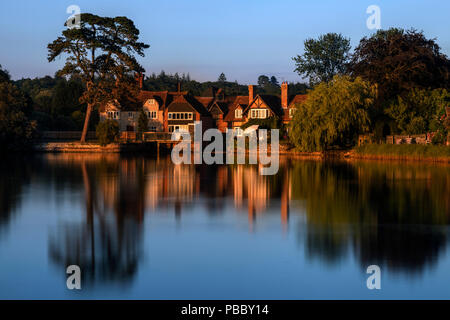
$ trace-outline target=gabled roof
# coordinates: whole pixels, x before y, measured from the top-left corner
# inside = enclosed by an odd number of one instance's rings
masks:
[[[189,95],[185,95],[181,94],[176,96],[175,96],[173,100],[168,106],[168,108],[181,107],[186,107],[186,106],[193,109],[202,115],[208,115],[208,112],[202,103],[199,102],[196,98]]]
[[[300,95],[291,96],[289,99],[288,108],[294,107],[296,104],[303,103],[307,98],[307,94],[298,94]]]
[[[256,95],[255,99],[250,103],[244,111],[246,114],[251,107],[254,102],[255,102],[259,97],[266,106],[277,116],[282,116],[283,112],[281,106],[281,99],[279,96],[271,95]]]
[[[229,111],[228,110],[229,103],[222,101],[213,101],[209,106],[207,110],[209,111],[207,112],[211,112],[211,111],[215,106],[221,112],[219,113],[225,114]]]
[[[244,119],[240,118],[235,118],[235,110],[240,107],[243,110],[247,109],[249,97],[247,96],[236,96],[232,102],[228,104],[228,111],[225,117],[224,116],[224,121],[230,122],[235,121],[241,121]]]
[[[214,98],[212,97],[207,97],[195,96],[194,98],[199,102],[207,109],[209,110],[214,100]]]
[[[163,110],[172,100],[172,96],[168,94],[170,93],[167,91],[140,91],[138,98],[138,99],[143,105],[147,100],[151,99],[155,99],[158,102],[160,110]]]
[[[198,112],[203,115],[209,115],[208,111],[207,110],[203,104],[198,101],[195,97],[188,95],[184,95],[186,96],[183,96],[197,111]]]

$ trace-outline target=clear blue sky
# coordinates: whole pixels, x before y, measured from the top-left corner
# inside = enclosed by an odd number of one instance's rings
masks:
[[[339,0],[308,1],[298,0],[229,0],[225,1],[207,0],[86,0],[0,0],[0,64],[11,72],[13,79],[51,75],[62,65],[64,60],[54,63],[48,63],[46,46],[59,35],[68,16],[65,9],[72,4],[78,5],[82,11],[107,16],[123,15],[132,19],[141,32],[142,40],[151,45],[141,62],[148,74],[164,70],[168,72],[190,73],[191,77],[200,81],[215,80],[222,71],[229,80],[245,83],[255,82],[259,74],[276,75],[280,80],[297,81],[302,79],[293,72],[294,66],[291,57],[302,52],[304,39],[330,32],[339,32],[351,38],[353,48],[361,38],[374,32],[366,28],[366,8],[373,3],[381,7],[382,29],[393,26],[407,28],[413,27],[424,31],[427,37],[436,38],[446,54],[450,56],[450,1],[446,0]]]

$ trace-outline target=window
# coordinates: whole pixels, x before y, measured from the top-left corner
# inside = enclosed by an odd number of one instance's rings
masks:
[[[175,120],[189,120],[193,119],[193,113],[191,112],[172,112],[168,113],[168,119]]]
[[[152,126],[148,129],[152,132],[156,132],[156,126]]]
[[[134,113],[132,112],[128,112],[128,119],[134,119]]]
[[[236,109],[235,112],[235,118],[242,118],[242,109]]]
[[[107,114],[108,119],[112,119],[117,120],[121,117],[119,117],[119,112],[117,111],[108,111]]]
[[[157,117],[157,112],[155,111],[147,111],[146,114],[149,119],[156,119]]]
[[[154,106],[157,105],[157,101],[154,99],[148,99],[146,102],[146,104]]]
[[[189,128],[187,125],[169,125],[169,132],[188,132]]]
[[[258,119],[263,119],[267,118],[268,112],[267,114],[267,109],[251,109],[251,118]]]

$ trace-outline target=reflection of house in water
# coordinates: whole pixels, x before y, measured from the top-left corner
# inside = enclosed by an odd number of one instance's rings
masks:
[[[181,210],[181,204],[190,202],[194,199],[194,194],[198,193],[198,183],[196,183],[197,174],[194,165],[173,165],[170,158],[156,162],[152,160],[150,161],[146,161],[145,171],[146,183],[146,197],[145,202],[147,208],[154,210],[159,206],[167,207],[171,204],[175,204],[176,210]]]
[[[270,198],[281,199],[280,209],[282,223],[287,224],[290,198],[290,182],[287,171],[283,171],[279,177],[270,177],[260,175],[258,166],[247,165],[217,166],[173,165],[169,158],[158,161],[147,160],[145,164],[146,188],[146,194],[145,198],[146,208],[153,210],[160,208],[174,207],[176,213],[181,213],[183,206],[192,204],[195,199],[201,197],[205,199],[208,212],[220,212],[224,206],[227,197],[232,196],[234,200],[234,206],[239,211],[246,206],[250,224],[254,221],[257,215],[264,213],[268,207]],[[278,185],[283,187],[272,186],[271,179],[280,179]]]
[[[291,190],[288,172],[280,172],[281,174],[276,177],[270,177],[273,179],[281,179],[282,189],[278,190],[270,184],[271,181],[269,177],[260,175],[258,166],[249,166],[239,165],[231,170],[233,170],[233,187],[234,203],[236,208],[239,209],[244,205],[245,199],[247,202],[247,208],[249,223],[252,224],[257,215],[261,214],[267,210],[270,198],[276,198],[280,197],[281,202],[280,206],[281,220],[284,226],[288,222],[290,194]]]

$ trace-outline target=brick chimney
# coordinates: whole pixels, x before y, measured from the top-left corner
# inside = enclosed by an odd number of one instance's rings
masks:
[[[135,76],[135,78],[138,84],[140,90],[141,89],[142,91],[143,87],[143,83],[144,75],[141,73],[137,73]]]
[[[250,105],[254,98],[254,86],[252,85],[248,85],[248,89],[249,95],[248,93],[249,99],[249,105]]]
[[[287,82],[283,82],[281,85],[281,102],[282,108],[287,109],[288,107],[288,84]]]

